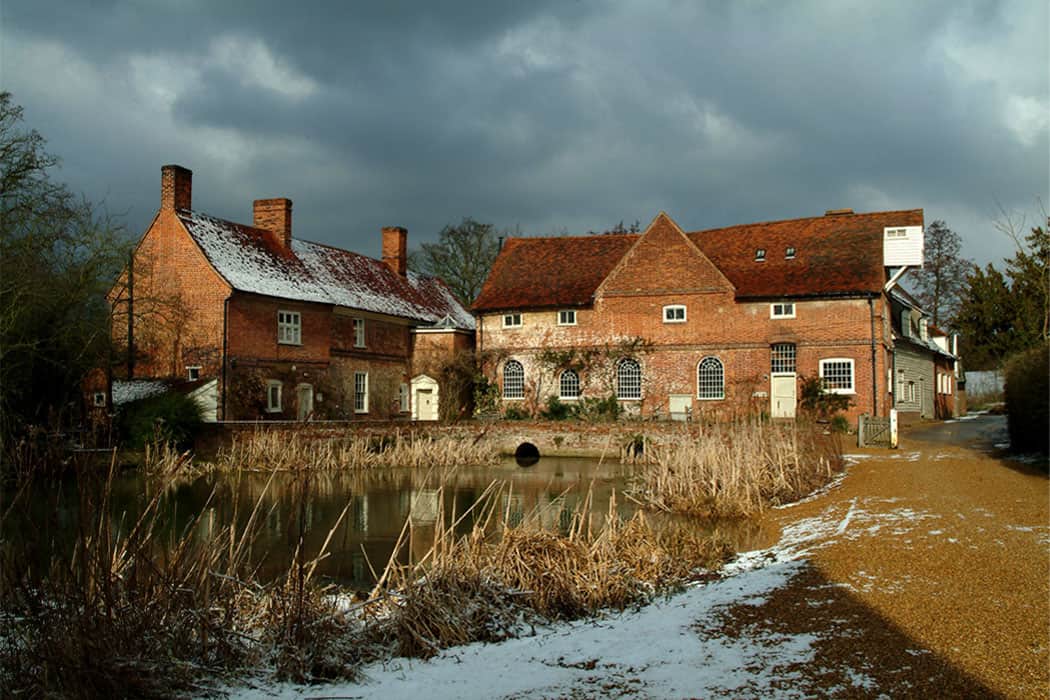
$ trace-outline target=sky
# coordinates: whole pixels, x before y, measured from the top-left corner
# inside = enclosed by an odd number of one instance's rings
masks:
[[[310,3],[187,0],[5,1],[0,2],[0,81],[63,164],[56,177],[121,216],[131,236],[141,236],[158,208],[161,165],[175,163],[194,170],[194,209],[249,224],[254,198],[291,197],[294,236],[379,256],[381,226],[407,226],[410,246],[435,239],[442,227],[470,217],[522,235],[574,234],[651,220],[662,209],[687,230],[817,215],[838,207],[864,211],[924,208],[926,224],[941,218],[962,237],[964,255],[983,265],[1012,255],[1015,244],[994,226],[1006,216],[1024,229],[1039,222],[1050,205],[1050,22],[1046,0],[747,2],[541,0],[529,1]]]

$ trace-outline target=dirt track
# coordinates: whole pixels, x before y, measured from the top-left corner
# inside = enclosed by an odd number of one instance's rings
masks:
[[[788,631],[813,632],[823,639],[817,654],[829,669],[861,668],[874,683],[871,694],[966,696],[1047,697],[1050,693],[1050,483],[1045,475],[1027,464],[1003,458],[993,445],[1004,439],[1002,418],[985,418],[918,428],[905,435],[897,451],[855,451],[855,461],[843,483],[823,497],[772,513],[770,518],[784,529],[808,518],[828,524],[809,556],[811,566],[786,589],[766,602],[764,624]],[[729,627],[751,624],[740,618],[746,610],[728,610],[724,618]],[[815,693],[830,687],[815,676],[806,682]]]

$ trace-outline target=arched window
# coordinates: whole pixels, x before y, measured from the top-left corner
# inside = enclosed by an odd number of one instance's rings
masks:
[[[522,364],[515,360],[508,360],[504,367],[503,374],[503,399],[524,399],[524,372]]]
[[[567,369],[561,373],[559,385],[561,399],[577,399],[580,395],[580,382],[578,374],[575,370]]]
[[[724,368],[722,363],[717,357],[705,357],[698,363],[697,377],[698,399],[709,400],[724,399]]]
[[[620,360],[617,366],[617,398],[627,400],[637,400],[641,399],[641,380],[642,378],[640,364],[635,360],[631,358],[625,358]]]

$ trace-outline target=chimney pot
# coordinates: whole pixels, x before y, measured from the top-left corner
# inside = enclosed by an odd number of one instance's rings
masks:
[[[161,210],[190,210],[192,206],[192,171],[179,165],[170,164],[162,166],[161,205]]]
[[[292,236],[292,200],[285,198],[266,199],[254,200],[253,207],[253,227],[273,232],[278,242],[283,248],[290,249]]]
[[[383,261],[395,273],[403,277],[407,275],[407,228],[395,227],[382,227],[382,255]]]

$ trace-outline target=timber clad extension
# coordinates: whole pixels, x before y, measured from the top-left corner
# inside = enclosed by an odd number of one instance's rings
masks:
[[[413,413],[411,386],[425,384],[434,419],[439,392],[436,371],[456,353],[472,345],[473,319],[441,281],[406,270],[407,231],[396,226],[382,229],[383,261],[293,237],[291,200],[283,198],[255,200],[252,226],[226,221],[192,210],[192,172],[179,166],[163,166],[160,209],[133,254],[130,276],[127,270],[108,296],[114,309],[114,340],[133,349],[127,372],[135,378],[204,379],[217,381],[215,412],[220,419],[382,418]],[[423,331],[422,354],[416,359],[417,335]]]
[[[764,412],[784,418],[795,414],[802,377],[821,376],[827,389],[851,397],[850,420],[862,413],[885,415],[892,406],[893,324],[886,287],[893,261],[884,255],[887,231],[922,232],[922,209],[858,214],[847,209],[812,218],[770,222],[686,233],[663,212],[641,234],[507,239],[475,304],[478,350],[491,359],[492,378],[503,388],[504,404],[522,403],[535,412],[553,395],[568,401],[614,395],[628,412],[667,416]],[[565,310],[573,310],[573,324],[564,324]],[[565,395],[562,385],[580,389]]]

